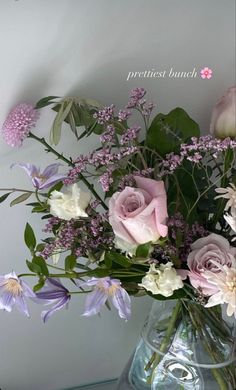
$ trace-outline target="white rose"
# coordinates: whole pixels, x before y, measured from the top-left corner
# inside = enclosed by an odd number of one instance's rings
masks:
[[[156,269],[155,264],[151,264],[148,273],[143,277],[142,282],[139,286],[143,287],[147,290],[152,292],[152,294],[160,294],[166,297],[172,296],[173,291],[183,287],[183,283],[181,277],[177,273],[171,262],[166,263],[168,264],[162,264]]]
[[[72,185],[67,187],[67,192],[63,193],[56,190],[52,192],[49,200],[47,201],[50,206],[50,212],[52,215],[65,220],[69,220],[73,218],[75,219],[81,217],[89,217],[85,211],[90,201],[91,197],[89,193],[83,191],[79,188],[77,184]]]

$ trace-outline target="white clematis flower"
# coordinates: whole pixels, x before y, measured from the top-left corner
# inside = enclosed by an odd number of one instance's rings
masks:
[[[85,211],[91,199],[91,194],[83,191],[79,188],[77,184],[72,185],[67,187],[67,192],[63,193],[56,190],[52,192],[49,200],[47,201],[50,206],[50,212],[52,215],[65,220],[69,220],[73,218],[76,219],[80,217],[89,217]]]
[[[173,295],[173,291],[183,287],[183,283],[181,277],[177,273],[171,262],[166,263],[168,264],[161,264],[157,269],[155,264],[151,264],[148,273],[143,277],[142,282],[139,286],[143,287],[147,290],[152,292],[152,294],[160,294],[166,297]]]

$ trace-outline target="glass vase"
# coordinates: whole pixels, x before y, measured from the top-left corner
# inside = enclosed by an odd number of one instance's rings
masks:
[[[234,318],[226,316],[224,309],[220,307],[206,308],[201,304],[185,300],[167,300],[154,302],[150,313],[144,325],[139,343],[124,370],[119,380],[117,390],[127,390],[131,389],[140,390],[236,390],[236,369],[235,340],[236,326]]]

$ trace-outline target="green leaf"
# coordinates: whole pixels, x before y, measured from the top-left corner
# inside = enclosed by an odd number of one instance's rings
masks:
[[[108,269],[102,268],[98,268],[87,272],[87,276],[103,277],[108,276],[110,274],[110,270]]]
[[[39,109],[47,106],[51,104],[55,104],[56,103],[52,100],[59,98],[58,96],[47,96],[49,97],[45,97],[41,99],[36,103],[35,108],[35,109]]]
[[[106,262],[112,262],[116,263],[125,268],[129,268],[132,265],[130,261],[123,255],[119,253],[113,252],[106,252],[104,260]]]
[[[7,197],[13,192],[8,192],[10,193],[7,193],[1,196],[0,199],[0,203],[1,203],[7,199]]]
[[[144,243],[146,244],[142,244],[137,247],[136,252],[136,257],[145,258],[147,258],[149,256],[151,247],[151,243]]]
[[[33,291],[36,292],[40,290],[44,285],[45,284],[45,280],[44,278],[40,278],[38,283],[33,287]]]
[[[49,205],[46,203],[42,204],[38,204],[37,206],[33,207],[32,211],[30,212],[35,213],[41,213],[49,210]]]
[[[187,141],[191,137],[200,137],[200,132],[198,124],[192,119],[189,116],[182,108],[177,107],[171,111],[167,114],[158,114],[153,120],[150,127],[147,132],[146,145],[152,149],[156,150],[160,155],[164,156],[171,152],[177,152],[180,144]]]
[[[26,259],[26,263],[30,271],[37,274],[40,274],[41,270],[39,266],[37,264],[33,264],[33,263],[27,260]]]
[[[24,193],[16,198],[12,201],[11,200],[10,207],[11,207],[22,202],[23,202],[29,198],[32,194],[33,193],[27,193],[29,192],[25,193]]]
[[[36,245],[36,240],[34,232],[31,226],[27,223],[25,228],[24,235],[24,239],[27,246],[30,249],[31,253],[34,249]]]
[[[111,269],[112,267],[112,258],[105,253],[104,260],[105,266],[106,264],[107,269]]]
[[[69,113],[71,109],[73,102],[74,101],[70,101],[68,102],[64,101],[60,104],[60,108],[54,120],[50,134],[50,142],[55,145],[56,145],[59,143],[61,136],[61,130],[63,121],[65,120]]]
[[[40,274],[43,274],[45,276],[49,276],[49,273],[47,265],[43,257],[39,256],[34,256],[32,260],[32,264],[37,265],[40,269]]]
[[[36,252],[39,252],[43,251],[44,247],[45,249],[45,244],[41,243],[37,244],[36,248]]]
[[[68,255],[65,259],[65,269],[66,271],[70,271],[74,269],[76,265],[76,261],[77,257],[75,255],[71,254],[72,255]]]

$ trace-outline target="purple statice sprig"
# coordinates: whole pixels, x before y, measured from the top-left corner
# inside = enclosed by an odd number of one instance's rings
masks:
[[[207,236],[209,232],[206,228],[197,221],[191,224],[187,223],[183,216],[179,213],[177,213],[170,217],[169,217],[167,222],[168,228],[168,233],[170,241],[169,247],[170,249],[170,253],[181,260],[181,262],[186,262],[188,255],[191,251],[191,245],[199,238]],[[168,244],[166,248],[168,249]]]
[[[155,106],[152,102],[146,102],[146,98],[145,100],[144,97],[146,94],[146,89],[142,88],[137,87],[137,88],[132,89],[130,95],[128,103],[126,107],[128,109],[134,109],[138,110],[141,114],[144,120],[145,127],[146,129],[148,128],[150,116]]]
[[[162,176],[173,173],[176,169],[182,165],[185,160],[187,160],[195,164],[202,163],[207,153],[216,160],[222,153],[228,150],[236,150],[236,141],[230,138],[220,139],[207,135],[198,138],[194,137],[191,138],[191,143],[182,143],[180,146],[180,151],[177,155],[173,152],[166,155],[162,162],[160,162],[160,167],[163,168],[161,174]]]
[[[88,214],[89,216],[86,220],[80,221],[72,219],[68,221],[63,221],[58,218],[54,217],[49,218],[43,231],[46,233],[52,233],[53,235],[46,241],[41,254],[46,260],[51,257],[56,253],[69,251],[79,257],[87,257],[89,251],[94,252],[94,256],[97,251],[101,252],[103,250],[113,247],[114,243],[114,235],[110,228],[106,215],[102,215],[88,208]]]
[[[117,151],[109,147],[105,147],[98,151],[90,153],[89,155],[80,155],[74,162],[74,167],[69,170],[67,177],[64,181],[65,185],[72,184],[78,181],[78,178],[81,173],[86,174],[84,173],[90,174],[89,169],[95,169],[95,176],[99,176],[98,182],[102,185],[103,192],[107,192],[113,182],[112,174],[115,169],[120,166],[123,160],[131,158],[138,150],[138,148],[134,146],[130,146],[126,147],[124,146]]]

